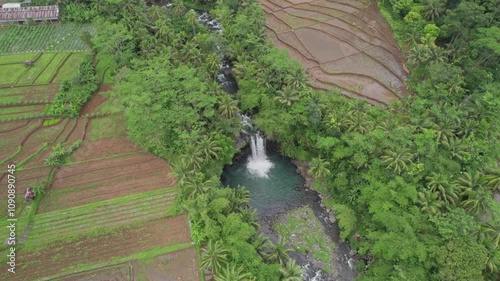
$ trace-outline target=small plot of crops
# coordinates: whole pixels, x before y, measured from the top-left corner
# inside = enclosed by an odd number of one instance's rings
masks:
[[[17,84],[33,84],[40,74],[45,71],[47,67],[52,61],[56,56],[56,54],[54,53],[50,53],[48,54],[44,54],[39,58],[36,61],[35,65],[26,67],[26,70],[21,77],[18,78]],[[46,71],[50,71],[50,69]]]
[[[73,51],[71,52],[84,51],[90,49],[80,37],[86,32],[93,33],[93,27],[89,25],[73,24],[59,24],[55,25],[12,26],[0,28],[0,53],[7,54],[11,53],[34,52],[51,51],[56,52]]]
[[[59,83],[65,80],[69,80],[73,78],[77,72],[86,54],[87,53],[74,53],[65,60],[64,65],[60,66],[57,71],[57,75],[53,78],[52,82],[55,83]]]
[[[0,268],[0,280],[24,281],[29,280],[56,280],[56,277],[95,269],[114,264],[118,264],[137,259],[146,259],[186,248],[192,247],[186,216],[180,216],[147,222],[140,225],[118,229],[114,231],[98,235],[87,236],[71,241],[61,241],[49,247],[37,248],[35,249],[24,247],[16,253],[17,274],[12,274],[7,271],[8,265],[3,259]]]
[[[320,262],[324,270],[330,274],[334,272],[335,270],[331,262],[333,260],[332,256],[334,248],[334,243],[327,235],[320,221],[316,217],[311,209],[307,207],[302,207],[289,212],[282,218],[284,223],[277,225],[276,229],[280,236],[293,246],[293,248],[303,253],[309,253],[313,256],[315,260]]]
[[[174,188],[169,188],[131,195],[109,200],[95,202],[80,206],[37,215],[34,218],[33,230],[30,233],[30,238],[26,244],[28,247],[49,244],[55,241],[72,237],[92,234],[108,231],[112,229],[124,226],[136,224],[169,216],[174,214],[172,207],[175,200],[176,193]],[[51,203],[45,201],[43,204]]]
[[[9,65],[0,65],[0,85],[3,84],[15,84],[19,77],[27,70],[26,66],[25,66],[21,64],[13,64]]]

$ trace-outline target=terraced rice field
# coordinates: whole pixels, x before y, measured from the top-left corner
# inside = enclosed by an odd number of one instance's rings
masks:
[[[185,215],[153,221],[132,227],[123,228],[104,234],[92,236],[86,236],[75,240],[59,242],[50,247],[46,247],[35,250],[25,249],[18,252],[18,266],[16,274],[7,273],[7,264],[2,264],[0,276],[1,280],[20,280],[24,281],[41,279],[52,280],[56,277],[83,271],[121,263],[139,258],[152,252],[162,254],[185,248],[191,247],[189,231]]]
[[[0,55],[0,122],[30,119],[43,117],[43,113],[47,105],[51,103],[59,89],[59,83],[65,80],[69,80],[74,76],[85,53],[34,53],[36,54]],[[34,61],[36,65],[27,67],[23,64],[25,58]]]
[[[111,85],[102,85],[82,109],[78,118],[49,118],[42,116],[45,106],[51,103],[59,89],[59,83],[74,76],[85,53],[38,53],[0,55],[0,173],[0,186],[7,186],[6,164],[16,163],[16,208],[17,228],[16,275],[7,271],[6,255],[0,258],[0,280],[146,280],[164,280],[164,276],[174,277],[178,280],[200,280],[196,250],[191,241],[186,215],[181,215],[175,199],[177,191],[166,162],[143,151],[126,138],[125,120],[116,110],[108,111],[106,91],[111,90]],[[63,166],[55,168],[46,165],[45,161],[56,144],[82,141],[81,146],[65,161]],[[24,190],[47,180],[51,183],[45,193],[37,202],[28,202],[21,198]],[[110,59],[104,57],[98,65],[98,75],[102,81],[113,82],[109,73]],[[0,211],[0,240],[8,236],[6,213]],[[7,210],[7,188],[0,188],[0,209]],[[35,66],[28,68],[22,62],[27,59],[36,61]],[[1,244],[0,250],[3,254],[7,246]]]
[[[260,0],[266,14],[266,27],[268,35],[279,49],[287,49],[292,57],[301,63],[308,73],[310,78],[310,84],[313,88],[326,90],[333,88],[340,89],[343,94],[349,97],[365,100],[373,105],[384,106],[396,99],[403,97],[405,93],[408,71],[405,66],[403,57],[389,27],[380,14],[376,5],[376,1],[366,0],[351,1],[347,0]]]

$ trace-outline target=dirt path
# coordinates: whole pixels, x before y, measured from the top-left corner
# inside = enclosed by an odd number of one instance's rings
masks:
[[[268,35],[279,49],[287,49],[292,57],[303,65],[309,74],[311,86],[316,89],[325,90],[333,88],[338,89],[347,97],[365,100],[374,105],[383,106],[406,95],[405,91],[408,72],[405,66],[403,57],[393,36],[390,28],[380,14],[375,1],[315,0],[259,0],[266,11],[266,27]]]

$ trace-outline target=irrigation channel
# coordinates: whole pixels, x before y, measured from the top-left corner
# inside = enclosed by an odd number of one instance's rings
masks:
[[[303,280],[310,281],[332,280],[345,281],[350,281],[355,279],[357,272],[355,259],[350,257],[350,248],[348,242],[339,242],[339,231],[337,223],[331,223],[329,214],[321,206],[320,196],[315,191],[307,190],[304,185],[305,179],[297,172],[297,168],[291,160],[280,155],[276,145],[267,153],[265,136],[254,130],[249,116],[242,116],[243,129],[242,136],[250,145],[245,147],[235,158],[233,165],[225,167],[222,177],[223,184],[233,187],[244,186],[249,189],[252,198],[251,207],[256,209],[261,227],[260,231],[266,235],[274,242],[278,242],[278,236],[275,229],[275,225],[281,216],[296,208],[307,205],[314,213],[323,226],[324,231],[335,244],[332,255],[334,258],[330,262],[334,264],[335,272],[328,274],[320,268],[320,263],[309,254],[296,251],[289,255],[306,271],[302,274]],[[231,73],[232,63],[221,54],[221,69],[217,80],[228,94],[236,93],[238,89],[236,81]],[[200,11],[198,21],[213,32],[221,33],[223,29],[220,24],[207,13]]]

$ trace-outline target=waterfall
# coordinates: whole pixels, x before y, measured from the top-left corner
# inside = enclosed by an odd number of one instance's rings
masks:
[[[274,166],[272,162],[268,160],[265,150],[265,138],[258,132],[250,136],[250,143],[251,147],[252,155],[249,159],[247,166],[247,169],[254,175],[267,178],[268,171]]]

